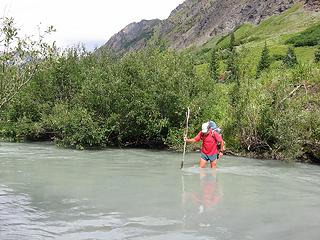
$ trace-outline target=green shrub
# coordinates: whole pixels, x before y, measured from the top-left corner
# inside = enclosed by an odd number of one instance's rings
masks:
[[[97,124],[93,119],[91,114],[85,109],[79,106],[75,106],[69,107],[63,104],[56,104],[51,115],[47,116],[47,117],[44,121],[47,127],[54,132],[54,140],[57,144],[62,146],[80,149],[103,146],[105,143],[104,134]]]
[[[317,26],[313,26],[307,29],[301,33],[289,39],[284,43],[288,44],[292,44],[296,47],[307,46],[315,46],[319,44],[320,38],[320,25],[315,25]]]

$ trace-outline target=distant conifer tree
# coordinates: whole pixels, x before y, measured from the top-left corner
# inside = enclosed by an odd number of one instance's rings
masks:
[[[314,55],[314,59],[316,63],[319,63],[320,61],[320,45],[316,50]]]
[[[211,55],[210,68],[210,72],[211,76],[214,81],[218,81],[219,76],[218,75],[218,67],[219,67],[217,51],[214,49],[213,48]]]
[[[294,49],[294,47],[290,46],[288,49],[286,56],[285,56],[283,61],[286,66],[291,67],[292,67],[298,63],[298,62]]]
[[[232,81],[236,80],[236,82],[239,78],[239,74],[238,58],[237,51],[236,53],[235,36],[233,32],[232,31],[230,38],[229,48],[228,57],[226,63],[227,67],[227,71],[228,79],[230,79]]]
[[[232,51],[234,50],[235,46],[235,36],[233,31],[230,36],[229,50]]]
[[[268,68],[269,68],[269,67],[271,63],[271,61],[268,46],[267,48],[267,44],[265,41],[265,45],[262,51],[260,60],[257,67],[257,71],[256,76],[259,77],[262,71]]]

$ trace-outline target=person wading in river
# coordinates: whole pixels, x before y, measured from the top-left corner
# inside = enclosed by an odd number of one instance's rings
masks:
[[[201,155],[200,162],[200,168],[205,168],[208,161],[210,161],[211,168],[216,168],[217,160],[217,159],[222,157],[223,156],[224,142],[221,136],[218,132],[213,130],[210,126],[209,122],[202,124],[202,130],[198,133],[196,137],[190,139],[186,138],[184,139],[188,143],[192,143],[202,141]],[[218,149],[218,143],[220,143],[220,152]]]

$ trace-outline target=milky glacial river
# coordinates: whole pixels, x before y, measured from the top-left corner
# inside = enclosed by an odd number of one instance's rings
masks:
[[[56,239],[63,240],[90,240],[94,239],[113,240],[131,239],[172,240],[238,239],[267,240],[273,239],[286,240],[320,240],[320,166],[265,160],[257,160],[244,158],[224,157],[219,163],[216,172],[209,169],[201,171],[192,165],[196,164],[199,153],[187,153],[185,161],[185,168],[181,172],[180,167],[182,154],[165,151],[158,151],[123,149],[112,149],[100,151],[80,151],[61,149],[47,143],[29,144],[0,143],[0,240]]]

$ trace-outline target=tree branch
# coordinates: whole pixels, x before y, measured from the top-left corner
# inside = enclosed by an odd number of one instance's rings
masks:
[[[284,98],[280,101],[280,105],[282,103],[287,99],[292,97],[295,93],[297,91],[302,87],[305,87],[306,88],[305,84],[300,84],[302,85],[299,85],[293,90],[289,93],[289,95]]]
[[[14,93],[11,96],[4,98],[0,104],[0,109],[9,101],[17,94],[19,93],[21,88],[27,84],[29,82],[30,82],[35,73],[34,73],[30,75],[28,79],[18,86]]]

